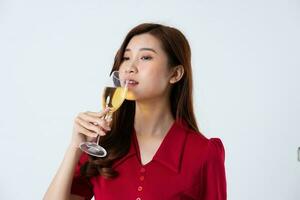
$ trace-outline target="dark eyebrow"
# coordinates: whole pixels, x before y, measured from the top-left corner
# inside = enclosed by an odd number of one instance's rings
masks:
[[[154,49],[150,48],[141,48],[138,50],[143,51],[151,51],[157,54],[157,53]],[[125,51],[131,51],[131,49],[125,49]]]

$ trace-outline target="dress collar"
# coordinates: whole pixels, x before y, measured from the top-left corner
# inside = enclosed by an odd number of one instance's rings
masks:
[[[180,166],[186,138],[187,133],[187,129],[186,125],[178,121],[174,121],[174,122],[164,138],[153,158],[149,163],[145,164],[145,166],[154,162],[158,162],[162,164],[173,171],[177,173],[180,171]],[[120,164],[126,160],[136,154],[141,164],[140,156],[140,152],[138,143],[135,130],[134,130],[131,136],[131,143],[129,151],[125,156],[116,162],[114,166],[116,166]]]
[[[183,124],[178,123],[180,122],[175,121],[166,135],[156,153],[153,158],[153,160],[159,162],[167,167],[177,173],[180,171],[182,157],[184,149],[187,132],[183,126]]]

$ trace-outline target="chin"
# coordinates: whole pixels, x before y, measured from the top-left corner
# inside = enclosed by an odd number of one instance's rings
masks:
[[[142,97],[134,94],[132,93],[127,93],[126,98],[124,99],[132,101],[138,101],[146,99]]]
[[[125,99],[127,100],[131,100],[132,101],[136,100],[136,97],[132,92],[128,91]]]
[[[127,97],[124,99],[131,101],[135,101],[137,99],[133,97]]]

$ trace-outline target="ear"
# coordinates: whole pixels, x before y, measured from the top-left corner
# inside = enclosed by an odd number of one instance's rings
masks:
[[[173,84],[179,81],[182,77],[184,73],[184,69],[182,65],[180,65],[176,66],[176,67],[172,69],[172,74],[169,82],[172,84]]]

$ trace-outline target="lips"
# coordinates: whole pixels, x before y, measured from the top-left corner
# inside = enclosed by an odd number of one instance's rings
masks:
[[[132,79],[128,80],[126,80],[127,82],[128,88],[131,88],[137,85],[138,83],[138,82]]]
[[[128,80],[128,83],[131,84],[137,84],[138,82],[134,80]]]

